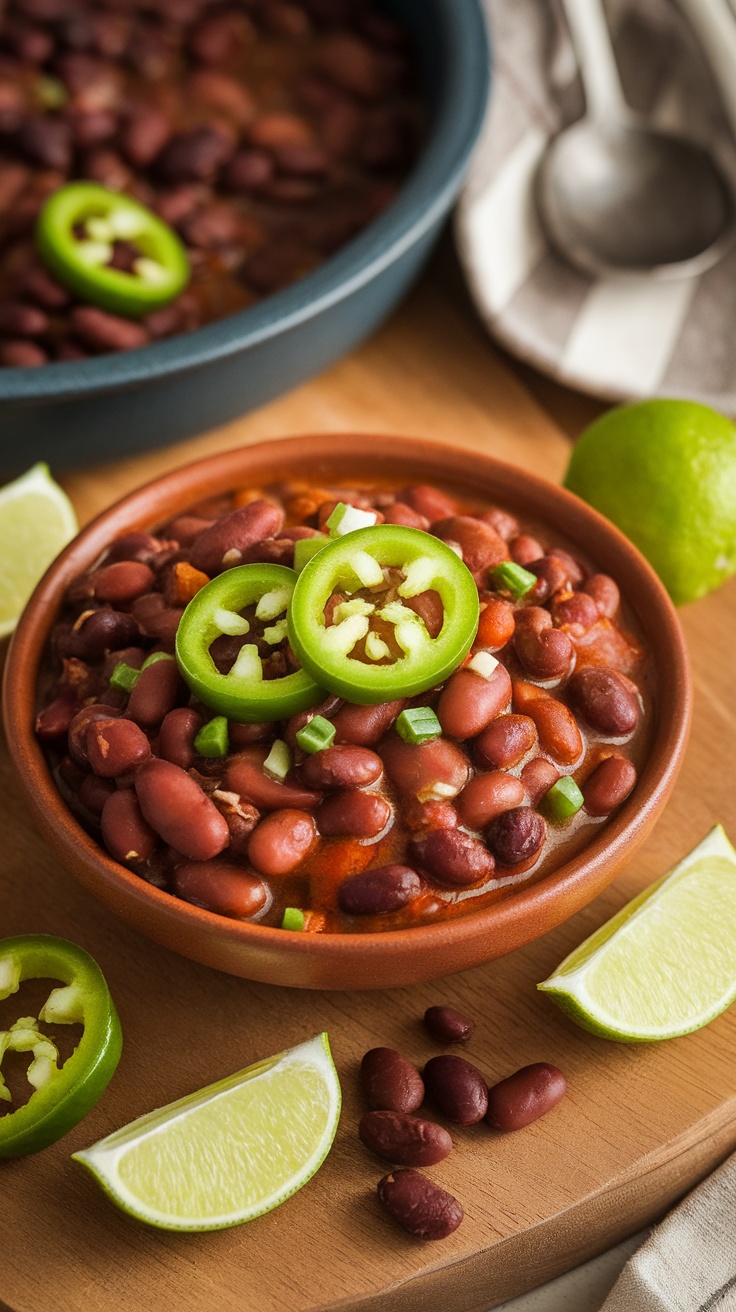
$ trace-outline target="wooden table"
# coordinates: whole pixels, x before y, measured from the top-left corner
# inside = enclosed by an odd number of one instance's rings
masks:
[[[375,1312],[480,1312],[580,1262],[654,1218],[736,1147],[735,1064],[736,1008],[696,1035],[662,1045],[625,1047],[594,1039],[575,1028],[535,988],[567,951],[694,845],[717,819],[732,821],[736,771],[729,733],[733,733],[734,584],[682,613],[692,652],[696,687],[695,728],[680,783],[656,832],[611,889],[564,926],[512,956],[443,982],[380,994],[312,994],[248,984],[185,961],[134,935],[76,887],[29,824],[5,752],[1,759],[0,824],[4,857],[0,904],[1,934],[48,930],[81,943],[99,959],[119,1006],[125,1035],[125,1051],[115,1080],[94,1112],[59,1144],[36,1157],[3,1163],[0,1297],[13,1312],[304,1312],[339,1308]],[[210,435],[164,451],[78,473],[65,482],[83,520],[135,485],[196,456],[259,440],[322,429],[427,435],[493,454],[558,480],[566,464],[570,439],[597,410],[595,403],[565,392],[500,355],[477,323],[446,250],[393,321],[359,351],[298,391]],[[325,1028],[329,1031],[343,1085],[344,1111],[335,1147],[315,1181],[278,1210],[245,1228],[202,1236],[168,1234],[140,1227],[110,1206],[68,1155],[142,1113]],[[495,1136],[483,1128],[455,1132],[454,1155],[432,1172],[466,1207],[466,1220],[456,1234],[439,1245],[420,1245],[393,1227],[374,1200],[381,1167],[357,1142],[356,1065],[363,1051],[378,1043],[395,1045],[419,1062],[433,1051],[418,1022],[427,1004],[454,1001],[478,1020],[469,1056],[495,1079],[532,1060],[554,1059],[569,1075],[570,1095],[554,1114],[517,1135]],[[0,1023],[18,1014],[12,999],[1,1006]]]

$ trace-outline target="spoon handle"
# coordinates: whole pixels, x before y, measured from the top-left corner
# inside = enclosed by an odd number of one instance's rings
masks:
[[[719,88],[723,111],[728,121],[733,136],[736,137],[736,17],[727,0],[679,0],[679,4],[699,39]]]
[[[562,0],[577,57],[585,94],[588,115],[597,120],[625,119],[631,113],[625,101],[602,0]]]

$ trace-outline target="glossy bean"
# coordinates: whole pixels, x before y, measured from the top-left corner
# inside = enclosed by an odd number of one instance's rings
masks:
[[[264,812],[284,808],[311,809],[321,801],[321,794],[289,778],[284,782],[280,782],[265,775],[262,768],[269,749],[263,746],[254,746],[240,751],[229,759],[225,772],[224,788],[238,794]]]
[[[250,919],[262,911],[270,900],[268,889],[259,877],[222,859],[182,864],[175,869],[172,880],[174,891],[178,897],[221,915],[244,920]]]
[[[395,721],[406,703],[403,699],[374,705],[358,705],[345,702],[331,717],[336,729],[336,743],[347,744],[359,746],[373,746],[378,743]]]
[[[604,816],[609,814],[626,800],[636,784],[637,772],[632,762],[625,758],[614,755],[601,761],[587,778],[582,789],[586,813],[595,816]]]
[[[522,1068],[490,1088],[488,1092],[488,1108],[486,1119],[490,1125],[499,1130],[510,1131],[520,1129],[540,1118],[558,1104],[566,1093],[567,1083],[564,1074],[556,1067],[547,1063],[533,1063]]]
[[[104,779],[94,774],[88,774],[81,780],[77,792],[79,802],[94,815],[100,816],[108,798],[117,791],[113,780]]]
[[[126,719],[101,719],[89,724],[85,738],[86,753],[91,767],[95,774],[104,778],[115,778],[123,776],[140,765],[150,757],[150,745],[146,736],[138,725]]]
[[[379,1200],[395,1221],[416,1238],[432,1241],[447,1237],[457,1229],[463,1220],[463,1209],[456,1199],[420,1172],[408,1168],[398,1170],[384,1177],[377,1186]]]
[[[247,858],[250,836],[260,820],[260,813],[256,808],[247,803],[239,802],[235,805],[224,805],[218,798],[218,804],[227,822],[230,835],[229,851],[231,855]]]
[[[544,548],[538,540],[526,534],[520,534],[509,542],[509,549],[512,560],[526,568],[533,562],[541,559],[544,554]]]
[[[86,736],[88,728],[93,722],[107,720],[119,717],[121,711],[99,703],[86,706],[79,710],[70,723],[67,742],[69,754],[73,762],[81,769],[89,769],[89,760],[86,747]]]
[[[218,520],[195,539],[191,552],[191,564],[211,577],[230,567],[242,563],[243,554],[249,546],[264,539],[276,536],[283,523],[283,511],[273,503],[263,500],[257,500],[230,512]]]
[[[137,561],[148,564],[162,547],[160,541],[147,533],[132,531],[113,540],[106,552],[104,558],[106,564],[119,561]]]
[[[577,671],[570,680],[568,691],[572,704],[592,728],[607,736],[620,737],[633,733],[639,722],[641,710],[636,686],[624,676],[614,670],[604,667],[587,666]]]
[[[439,489],[428,485],[413,485],[397,493],[396,501],[408,504],[412,509],[425,518],[430,524],[457,514],[457,504],[455,500]]]
[[[174,764],[184,770],[192,769],[197,755],[194,746],[194,739],[204,723],[203,715],[188,707],[180,707],[167,712],[161,724],[158,743],[158,754],[161,758]]]
[[[517,626],[513,641],[514,650],[527,674],[541,681],[559,679],[567,674],[573,662],[574,652],[572,642],[566,633],[551,626],[551,618],[547,612],[543,611],[549,622],[549,626],[538,627],[528,624]]]
[[[286,808],[263,818],[252,832],[248,845],[248,856],[254,867],[262,874],[273,877],[289,874],[301,864],[317,840],[317,832],[314,819],[309,813],[301,810]]]
[[[142,633],[169,650],[173,651],[179,623],[183,614],[183,607],[168,606],[161,592],[153,592],[136,599],[132,606],[132,613]]]
[[[169,522],[165,527],[166,536],[174,540],[181,546],[188,547],[205,531],[212,526],[215,521],[201,516],[184,514]]]
[[[416,1067],[397,1051],[387,1047],[377,1047],[366,1052],[361,1063],[361,1082],[368,1106],[375,1110],[384,1110],[407,1114],[416,1111],[424,1100],[424,1083]]]
[[[465,515],[455,515],[432,524],[431,528],[432,534],[445,541],[457,542],[462,550],[463,561],[479,583],[485,583],[487,572],[496,565],[509,558],[509,551],[506,543],[491,525]]]
[[[610,576],[603,574],[594,574],[583,583],[582,591],[591,597],[601,615],[611,620],[615,619],[620,607],[620,592],[618,586]]]
[[[412,902],[423,889],[421,877],[410,867],[399,865],[387,865],[360,872],[345,879],[338,890],[338,900],[340,909],[349,915],[371,915],[391,913]]]
[[[498,816],[489,826],[486,832],[487,843],[501,866],[512,866],[531,860],[540,852],[546,837],[546,824],[541,815],[529,807],[517,807]]]
[[[543,757],[536,757],[526,764],[521,772],[521,781],[526,790],[531,806],[534,807],[549,790],[560,776],[560,772],[550,761]]]
[[[340,791],[334,793],[322,803],[316,814],[319,831],[325,836],[349,836],[359,839],[374,839],[385,829],[391,817],[391,807],[387,799],[377,793],[357,791]]]
[[[486,1081],[481,1072],[464,1058],[449,1054],[430,1058],[422,1071],[427,1095],[446,1119],[464,1126],[476,1124],[485,1116],[488,1106],[488,1098]]]
[[[155,662],[143,669],[128,701],[127,713],[133,721],[145,728],[156,728],[177,704],[186,699],[187,689],[179,673],[176,661],[172,659],[163,659]]]
[[[499,716],[493,720],[475,741],[473,751],[475,761],[482,769],[507,769],[516,765],[533,749],[537,740],[536,726],[529,716],[511,713]]]
[[[483,842],[462,830],[437,829],[411,839],[410,851],[417,865],[437,881],[448,886],[461,887],[477,883],[492,876],[495,866],[494,859]]]
[[[521,806],[525,799],[525,789],[521,781],[514,776],[499,770],[483,774],[478,774],[470,781],[457,800],[457,808],[462,823],[471,829],[481,830],[492,820],[505,811]]]
[[[68,734],[71,725],[79,708],[79,703],[72,689],[68,689],[55,698],[38,713],[35,723],[35,734],[42,742],[51,742]]]
[[[505,666],[499,662],[487,678],[471,669],[460,669],[451,676],[440,697],[437,712],[443,731],[451,737],[461,740],[477,737],[496,716],[510,705],[512,692],[511,679]]]
[[[172,763],[153,758],[140,767],[135,776],[135,789],[145,819],[166,843],[192,860],[206,861],[220,854],[229,843],[229,830],[224,818],[196,781],[182,769]]]
[[[573,636],[579,636],[593,626],[599,617],[599,612],[594,600],[583,591],[570,594],[563,594],[559,597],[554,599],[552,605],[552,615],[555,623],[564,627],[571,632]]]
[[[462,1043],[468,1041],[474,1029],[474,1024],[466,1015],[445,1004],[430,1006],[424,1013],[424,1024],[431,1036],[438,1042],[442,1044]]]
[[[384,509],[384,518],[386,523],[416,528],[426,532],[429,528],[429,521],[424,515],[419,513],[409,505],[398,499],[394,504]]]
[[[305,711],[300,712],[291,718],[286,725],[283,735],[284,739],[294,751],[298,746],[296,736],[297,732],[303,728],[317,715],[327,719],[332,719],[343,703],[339,697],[329,696],[324,702]]]
[[[316,790],[334,788],[358,788],[374,783],[379,779],[383,771],[383,763],[376,753],[366,748],[346,745],[335,745],[308,756],[300,768],[300,777],[307,786]]]
[[[264,742],[271,742],[276,735],[276,725],[272,722],[262,722],[242,723],[235,721],[229,721],[228,726],[229,741],[231,750],[235,750]]]
[[[391,1111],[372,1110],[364,1114],[359,1123],[359,1138],[368,1149],[386,1160],[405,1167],[424,1167],[434,1165],[445,1159],[452,1150],[452,1140],[447,1131],[435,1123],[412,1116]]]
[[[444,605],[440,596],[436,590],[428,590],[407,600],[407,605],[421,618],[430,637],[434,639],[438,637],[442,629],[444,621]]]
[[[513,636],[515,628],[515,616],[514,609],[510,602],[499,598],[491,598],[481,610],[479,624],[475,642],[476,648],[487,648],[495,651],[503,647]]]
[[[583,753],[583,741],[575,717],[568,707],[555,698],[546,696],[532,702],[529,707],[529,713],[536,726],[541,750],[549,754],[557,762],[563,765],[573,765]]]
[[[446,800],[460,792],[467,782],[470,772],[470,765],[465,755],[455,743],[443,738],[438,738],[424,744],[416,745],[405,743],[396,735],[391,735],[382,743],[380,752],[387,774],[403,797],[415,798],[421,802],[432,800]]]
[[[86,660],[100,659],[106,651],[119,649],[134,644],[139,637],[138,625],[132,615],[106,608],[91,612],[69,636],[67,655]]]
[[[100,819],[102,839],[107,849],[114,858],[122,863],[142,864],[152,856],[157,843],[157,836],[145,820],[135,795],[131,789],[119,789],[112,793],[104,803]]]
[[[128,604],[153,587],[155,580],[154,572],[144,563],[132,561],[121,561],[104,566],[95,573],[94,580],[94,594],[97,599],[115,606]]]
[[[406,800],[402,804],[401,818],[405,827],[412,832],[420,832],[424,830],[443,829],[455,829],[458,825],[458,815],[454,807],[449,803],[436,800],[432,800],[422,803],[415,798]]]

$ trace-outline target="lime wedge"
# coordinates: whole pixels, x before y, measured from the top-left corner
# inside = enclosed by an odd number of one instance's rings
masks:
[[[216,1230],[245,1222],[272,1210],[307,1183],[324,1161],[336,1134],[341,1102],[340,1088],[326,1033],[292,1049],[255,1064],[197,1092],[141,1117],[73,1157],[90,1171],[115,1204],[139,1220],[165,1229],[189,1231]]]
[[[641,1042],[667,1039],[693,1032],[710,1022],[736,1000],[736,852],[719,824],[683,861],[627,905],[567,957],[552,976],[539,985],[576,1022],[597,1035],[618,1041]]]
[[[46,463],[38,463],[30,468],[24,475],[0,489],[0,558],[4,562],[0,577],[0,638],[12,632],[25,605],[39,580],[55,557],[79,531],[73,506],[66,495],[53,479]]]

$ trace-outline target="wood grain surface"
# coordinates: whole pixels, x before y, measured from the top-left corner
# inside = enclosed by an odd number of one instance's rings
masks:
[[[573,946],[692,847],[719,818],[736,837],[733,684],[735,583],[682,613],[695,671],[696,711],[691,745],[676,792],[650,840],[611,888],[577,917],[528,948],[466,974],[423,986],[377,994],[315,994],[249,984],[183,960],[134,935],[77,888],[29,824],[4,749],[0,761],[0,933],[53,932],[79,942],[96,956],[107,976],[121,1015],[126,1044],[118,1073],[96,1110],[59,1144],[35,1157],[2,1163],[2,1221],[0,1225],[0,1305],[17,1312],[323,1312],[330,1308],[380,1312],[482,1312],[587,1258],[657,1217],[736,1146],[736,1008],[700,1033],[661,1045],[623,1046],[590,1037],[564,1018],[534,987]],[[177,447],[75,474],[65,482],[83,520],[131,488],[191,458],[246,442],[310,431],[370,430],[439,437],[560,479],[572,436],[594,411],[591,404],[510,365],[486,339],[444,258],[439,260],[394,319],[362,349],[312,383],[237,423]],[[116,1211],[68,1155],[144,1112],[324,1029],[328,1030],[344,1090],[344,1109],[335,1147],[313,1182],[279,1209],[246,1227],[202,1236],[168,1234],[143,1228]],[[362,1108],[355,1075],[362,1052],[377,1044],[395,1045],[419,1063],[438,1051],[419,1024],[425,1006],[442,1000],[458,1005],[478,1022],[467,1055],[494,1081],[529,1061],[551,1060],[564,1067],[570,1095],[550,1116],[520,1132],[502,1137],[484,1126],[454,1131],[455,1152],[429,1173],[462,1201],[467,1217],[457,1233],[441,1243],[421,1245],[396,1229],[378,1207],[374,1187],[386,1168],[360,1145],[355,1131]],[[18,1014],[18,997],[1,1005],[0,1024]]]

